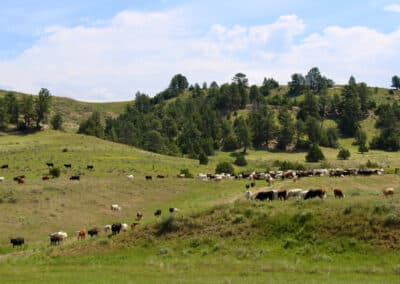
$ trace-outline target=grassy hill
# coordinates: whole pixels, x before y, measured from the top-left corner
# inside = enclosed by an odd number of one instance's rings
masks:
[[[56,281],[64,283],[106,283],[118,281],[124,283],[177,283],[263,283],[267,282],[332,283],[398,283],[400,268],[400,211],[399,176],[392,174],[382,176],[337,178],[319,177],[300,179],[295,185],[291,180],[275,181],[274,187],[282,189],[319,187],[328,189],[329,193],[327,200],[256,202],[245,201],[243,196],[246,180],[227,180],[220,182],[206,182],[195,179],[180,179],[175,177],[181,168],[187,168],[194,173],[213,171],[217,161],[234,159],[224,152],[214,156],[208,166],[198,166],[198,161],[149,153],[135,148],[86,136],[53,131],[44,131],[29,135],[7,135],[0,138],[0,164],[9,163],[10,169],[0,171],[7,178],[0,186],[0,271],[2,283],[52,283]],[[140,228],[110,238],[103,234],[92,240],[77,241],[73,235],[79,229],[119,222],[132,223],[138,209],[145,214]],[[304,153],[289,153],[249,152],[250,167],[263,168],[268,161],[277,159],[298,160],[304,159]],[[40,176],[49,173],[45,163],[52,161],[58,166],[71,162],[72,170],[63,169],[60,178],[42,182]],[[49,247],[48,233],[64,229],[71,237],[59,247]],[[393,164],[397,163],[397,153],[369,152],[370,157],[378,161],[386,158]],[[23,235],[28,243],[23,249],[12,249],[7,238]],[[393,186],[397,192],[393,198],[384,198],[381,193],[383,187]],[[331,188],[341,188],[347,196],[344,200],[334,200]],[[145,180],[144,175],[159,173],[169,175],[166,179]],[[27,175],[25,184],[19,185],[12,181],[12,177],[20,174]],[[168,207],[178,207],[180,211],[175,218],[169,218]],[[120,212],[111,212],[109,205],[118,202],[124,209]],[[73,174],[82,174],[81,182],[71,181],[67,178]],[[158,219],[152,215],[157,207],[163,210],[162,218]],[[257,181],[256,191],[266,186],[265,182]],[[329,163],[335,163],[335,155],[327,153]],[[86,164],[94,164],[94,171],[86,170]],[[136,178],[128,180],[126,174],[133,174]],[[361,163],[358,158],[347,163]]]

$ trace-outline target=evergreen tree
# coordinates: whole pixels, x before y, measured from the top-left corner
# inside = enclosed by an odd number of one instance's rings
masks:
[[[295,133],[295,123],[288,109],[286,108],[282,108],[279,115],[279,120],[281,127],[278,136],[278,143],[277,147],[282,150],[286,150],[286,148],[293,140]]]
[[[400,90],[400,77],[396,75],[392,77],[392,87],[398,90]]]
[[[359,127],[359,122],[361,118],[361,113],[362,115],[361,108],[360,99],[357,92],[357,85],[352,83],[346,86],[345,86],[342,94],[343,100],[341,107],[341,115],[339,123],[339,127],[344,136],[350,136],[355,136],[354,135]]]
[[[302,74],[300,74],[296,73],[291,76],[291,80],[288,84],[289,88],[288,95],[291,96],[298,96],[302,94],[305,89],[306,83],[305,79]]]
[[[309,162],[318,162],[325,159],[325,158],[318,144],[312,144],[306,156],[306,161]]]
[[[208,163],[208,158],[206,154],[205,155],[204,151],[201,151],[199,155],[199,163],[202,165],[207,165]]]
[[[308,116],[313,117],[317,119],[320,119],[320,106],[317,98],[314,94],[310,93],[306,93],[304,99],[304,100],[301,104],[299,113],[298,114],[298,118],[299,118],[305,121],[306,120]]]
[[[87,120],[82,122],[79,127],[78,132],[78,133],[83,134],[94,136],[101,138],[105,137],[104,136],[104,128],[101,119],[100,113],[96,111],[92,113],[92,114]]]
[[[235,125],[236,123],[235,130],[237,139],[240,146],[243,147],[243,153],[246,153],[247,149],[251,144],[252,139],[250,129],[245,120],[241,117],[237,119],[236,118]]]

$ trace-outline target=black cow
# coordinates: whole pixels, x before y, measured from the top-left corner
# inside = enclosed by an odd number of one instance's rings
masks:
[[[9,167],[9,165],[7,164],[5,164],[1,166],[1,169],[8,169]]]
[[[64,164],[64,167],[67,168],[72,168],[72,165],[70,164]]]
[[[56,245],[60,243],[63,239],[61,236],[57,235],[50,235],[50,241],[51,245]]]
[[[161,179],[165,178],[165,175],[158,174],[157,177],[157,178]]]
[[[148,180],[152,180],[152,176],[150,175],[148,175],[144,177],[146,178],[144,179]]]
[[[154,216],[159,217],[160,216],[162,212],[161,209],[157,209],[154,214]]]
[[[52,163],[47,163],[45,164],[49,167],[54,167],[54,164]]]
[[[306,194],[304,198],[306,201],[306,199],[310,199],[318,197],[322,199],[326,196],[326,191],[322,189],[310,189]]]
[[[111,229],[113,235],[118,234],[120,233],[122,225],[121,223],[114,223],[116,224],[112,224]]]
[[[18,238],[14,238],[10,239],[10,243],[13,245],[13,249],[16,246],[22,246],[24,243],[24,238],[20,237],[16,237]]]
[[[255,187],[256,183],[255,182],[251,182],[250,185],[251,187]]]
[[[92,237],[96,235],[97,236],[99,231],[98,230],[97,228],[93,228],[89,230],[88,231],[88,236],[89,234],[91,238]]]
[[[70,180],[78,180],[79,181],[80,180],[80,176],[72,176],[71,175]]]
[[[262,191],[258,193],[257,193],[255,197],[256,200],[264,201],[265,200],[273,200],[274,198],[274,192],[272,191]]]
[[[285,190],[281,190],[283,191],[278,191],[278,199],[281,200],[286,200],[287,196],[287,191]]]
[[[93,170],[94,168],[94,166],[92,165],[87,165],[87,169],[89,170]]]

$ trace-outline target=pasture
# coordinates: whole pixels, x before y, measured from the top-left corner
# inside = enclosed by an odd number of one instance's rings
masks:
[[[276,180],[273,186],[277,189],[304,188],[326,188],[329,196],[324,200],[296,200],[261,202],[245,200],[244,195],[246,180],[203,181],[196,179],[180,179],[176,177],[180,169],[187,168],[194,174],[201,172],[213,172],[218,161],[231,158],[227,153],[218,153],[207,166],[199,166],[197,161],[148,153],[134,148],[89,137],[50,131],[45,131],[33,135],[0,137],[1,164],[9,164],[9,169],[0,170],[5,179],[0,185],[0,265],[1,283],[76,283],[80,282],[95,283],[147,283],[151,282],[176,283],[285,283],[289,282],[310,283],[398,283],[400,275],[400,211],[399,176],[392,174],[382,176],[333,178],[327,177],[302,178],[295,183],[290,180]],[[137,211],[142,211],[144,216],[139,227],[110,238],[102,232],[96,238],[77,241],[73,232],[95,226],[99,227],[116,222],[133,223]],[[267,160],[295,160],[304,154],[290,154],[251,152],[248,156],[251,165],[263,170]],[[62,245],[50,247],[48,233],[65,230],[70,235]],[[48,175],[47,161],[61,167],[61,177],[42,182],[41,176]],[[26,244],[23,248],[12,248],[8,237],[24,236]],[[341,188],[347,197],[341,200],[333,198],[333,188]],[[382,193],[384,187],[395,187],[396,195],[385,198]],[[26,175],[25,183],[19,185],[11,179],[22,174]],[[391,166],[398,165],[397,153],[389,153]],[[256,181],[255,191],[267,186],[266,181]],[[122,211],[110,211],[110,204],[120,204]],[[168,207],[176,207],[181,210],[171,217]],[[162,209],[162,216],[158,219],[152,214],[158,208]],[[69,181],[71,175],[81,175],[81,181]],[[63,168],[63,163],[72,163],[72,169]],[[156,179],[157,174],[167,175],[166,179]],[[145,180],[145,175],[153,175],[152,181]],[[88,164],[95,165],[93,170],[85,169]],[[131,180],[127,178],[130,173],[135,177]],[[382,159],[376,151],[376,159]]]

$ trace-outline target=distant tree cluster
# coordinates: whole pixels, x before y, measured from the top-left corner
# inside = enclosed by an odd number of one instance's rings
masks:
[[[10,125],[14,125],[20,130],[41,129],[41,125],[46,122],[50,110],[51,100],[51,95],[49,90],[43,88],[36,97],[27,95],[23,96],[21,100],[18,100],[16,96],[13,92],[9,92],[2,98],[0,98],[0,130],[7,130]]]

